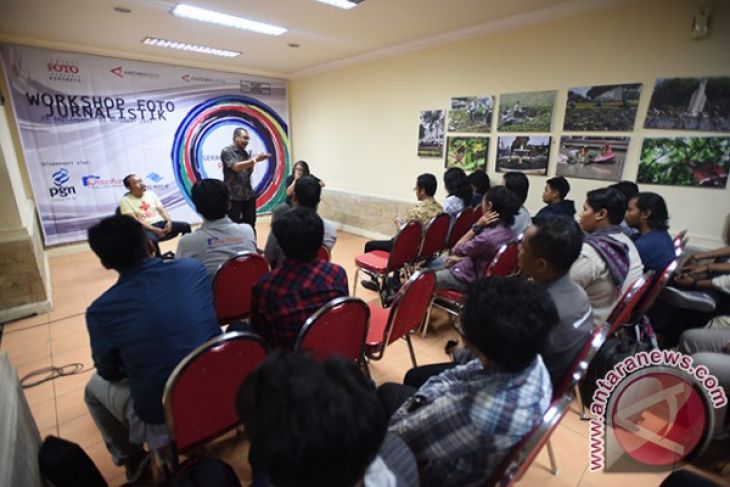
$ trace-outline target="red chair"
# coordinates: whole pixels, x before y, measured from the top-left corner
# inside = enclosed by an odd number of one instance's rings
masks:
[[[435,274],[431,271],[417,271],[410,278],[398,291],[390,308],[383,308],[373,304],[369,304],[371,315],[370,326],[366,340],[366,354],[369,359],[380,360],[383,356],[387,345],[402,337],[406,340],[413,366],[417,366],[414,352],[409,332],[417,328],[425,319],[427,322],[433,292],[435,287]]]
[[[569,395],[564,395],[554,400],[537,425],[522,441],[515,446],[492,475],[486,485],[504,487],[510,486],[521,479],[524,474],[529,468],[541,450],[548,442],[551,435],[567,412],[573,398]],[[551,473],[558,474],[552,449],[548,449],[548,453],[551,464]]]
[[[638,306],[637,309],[637,318],[645,314],[651,307],[672,278],[679,265],[678,259],[675,259],[665,267],[659,276],[651,282],[649,289],[644,298]]]
[[[370,310],[367,304],[359,298],[349,297],[339,297],[329,302],[308,318],[300,331],[295,344],[295,350],[310,350],[318,360],[324,360],[332,356],[338,355],[343,356],[354,362],[363,365],[364,361],[365,340],[367,336],[370,317]]]
[[[418,252],[421,240],[421,224],[415,220],[411,220],[402,226],[395,238],[390,252],[376,250],[355,257],[355,264],[357,268],[355,275],[353,289],[353,294],[355,296],[359,277],[360,270],[376,280],[378,294],[382,296],[382,290],[387,276],[392,272],[398,271],[406,265],[414,261]]]
[[[483,215],[482,205],[477,205],[473,210],[472,219],[472,224],[476,224]]]
[[[651,277],[653,273],[649,271],[634,281],[614,306],[606,320],[608,327],[607,336],[613,335],[617,330],[623,326],[634,324],[637,316],[637,308],[642,299],[649,289],[652,283]]]
[[[330,262],[331,258],[331,254],[329,249],[324,245],[322,245],[319,250],[317,255],[317,259],[327,261],[325,262]]]
[[[186,453],[222,435],[238,426],[240,421],[235,405],[235,399],[239,388],[248,376],[265,358],[268,352],[268,348],[264,340],[252,333],[231,332],[212,339],[200,346],[185,357],[172,372],[166,383],[163,396],[163,405],[166,423],[171,441],[173,462],[176,466],[178,462],[178,455]]]
[[[471,207],[465,207],[457,216],[453,224],[445,246],[446,249],[452,249],[461,238],[466,234],[473,224],[473,211]]]
[[[231,258],[220,266],[214,278],[213,283],[214,306],[219,323],[223,325],[233,320],[246,318],[250,315],[251,303],[251,292],[253,285],[259,278],[270,270],[269,264],[264,257],[254,252],[243,252]]]
[[[426,261],[442,251],[446,244],[446,238],[449,232],[450,218],[446,213],[440,213],[431,220],[426,228],[416,260],[419,261]]]
[[[673,241],[675,249],[675,254],[678,259],[683,252],[685,247],[689,240],[690,239],[686,236],[687,232],[687,229],[683,229],[674,237]]]

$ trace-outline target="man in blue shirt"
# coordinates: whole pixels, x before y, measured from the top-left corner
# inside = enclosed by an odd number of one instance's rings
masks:
[[[88,307],[86,317],[93,358],[97,371],[86,386],[85,401],[115,463],[126,467],[129,482],[137,480],[147,462],[147,455],[142,447],[144,443],[157,450],[168,442],[162,403],[162,393],[170,373],[183,358],[201,344],[220,333],[213,306],[212,290],[203,264],[193,259],[182,259],[167,263],[153,257],[153,246],[147,241],[142,224],[127,215],[106,218],[88,230],[89,244],[105,268],[117,270],[120,279]]]
[[[675,259],[676,255],[673,241],[668,232],[668,211],[664,199],[658,194],[651,192],[642,192],[629,201],[625,219],[628,224],[639,231],[639,237],[635,240],[635,244],[644,265],[645,271],[652,270],[658,274]]]

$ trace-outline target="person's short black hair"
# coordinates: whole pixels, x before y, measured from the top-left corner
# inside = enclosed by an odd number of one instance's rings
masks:
[[[529,190],[529,180],[524,173],[516,171],[509,171],[503,175],[503,180],[506,187],[517,195],[521,206],[523,205],[527,198]]]
[[[566,178],[562,176],[557,176],[547,180],[546,183],[551,189],[558,192],[560,196],[561,200],[565,199],[568,194],[570,190],[570,185]]]
[[[227,185],[218,179],[204,179],[194,184],[191,191],[191,198],[195,206],[197,212],[203,216],[206,220],[217,220],[225,217],[230,200],[230,194]]]
[[[489,190],[491,185],[489,177],[485,171],[480,170],[476,170],[469,174],[468,179],[469,182],[473,187],[477,193],[483,195]]]
[[[310,175],[310,171],[309,166],[307,162],[303,160],[298,160],[292,167],[292,173],[291,173],[293,176],[297,166],[301,166],[303,169],[303,176],[305,176]]]
[[[308,262],[315,258],[323,242],[324,226],[322,220],[313,209],[302,207],[295,207],[285,212],[272,223],[272,231],[286,257],[301,262]]]
[[[416,186],[424,190],[428,196],[432,197],[435,195],[437,188],[437,181],[436,177],[432,174],[428,173],[423,173],[417,177]]]
[[[491,211],[497,212],[504,223],[509,226],[514,225],[515,217],[521,208],[521,204],[516,194],[503,186],[492,186],[486,193],[483,199],[491,203]]]
[[[650,215],[647,221],[649,228],[654,229],[666,230],[669,228],[668,223],[669,216],[667,207],[664,199],[658,194],[651,192],[640,192],[636,198],[637,200],[637,206],[641,212],[645,212],[649,211]]]
[[[583,242],[583,232],[575,220],[564,215],[554,215],[549,217],[536,217],[531,223],[537,228],[530,239],[530,247],[534,255],[544,259],[557,271],[563,273],[568,272],[573,264],[579,257]]]
[[[443,178],[445,187],[449,196],[453,195],[459,197],[463,202],[463,206],[470,206],[472,197],[472,189],[464,170],[458,167],[451,167],[445,172]]]
[[[309,208],[316,210],[321,198],[321,186],[319,180],[311,175],[299,177],[295,183],[294,192],[299,206]]]
[[[240,127],[234,129],[232,138],[234,139],[243,134],[244,132],[248,134],[248,130],[244,128]]]
[[[105,267],[121,272],[130,269],[148,257],[147,238],[143,226],[133,217],[126,215],[115,215],[103,219],[98,223],[90,227],[87,232],[89,246],[100,259]]]
[[[623,180],[617,183],[613,184],[607,187],[615,189],[621,192],[624,196],[627,202],[637,196],[639,192],[639,188],[637,184],[631,181]]]
[[[543,286],[518,279],[499,277],[487,277],[475,281],[467,292],[467,300],[462,315],[462,325],[465,338],[475,348],[487,357],[490,362],[509,372],[519,372],[529,366],[535,359],[542,349],[552,328],[557,325],[559,318],[553,301]]]
[[[125,188],[129,189],[130,187],[130,180],[135,174],[133,173],[131,174],[129,174],[123,178],[123,183],[125,187]]]
[[[627,202],[623,194],[619,191],[610,187],[589,191],[586,196],[586,203],[596,212],[606,209],[609,222],[614,225],[618,225],[623,221],[627,207]]]
[[[387,418],[373,388],[354,364],[338,357],[321,363],[298,352],[285,354],[278,352],[268,357],[244,382],[237,394],[236,407],[250,439],[251,455],[266,474],[271,484],[284,487],[295,486],[339,487],[352,486],[362,479],[368,466],[375,458],[384,440],[387,427]]]

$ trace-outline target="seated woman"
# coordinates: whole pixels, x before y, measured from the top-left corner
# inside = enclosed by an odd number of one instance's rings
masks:
[[[651,192],[642,192],[630,200],[625,215],[625,221],[633,228],[639,230],[639,236],[634,242],[643,263],[645,271],[653,270],[657,276],[675,259],[675,250],[673,241],[668,232],[668,211],[664,199],[658,194]]]
[[[285,179],[286,195],[286,203],[288,206],[292,206],[292,198],[294,194],[295,182],[300,178],[304,176],[312,176],[317,180],[322,188],[326,185],[324,182],[310,173],[310,171],[307,161],[301,160],[295,163],[292,169],[292,174]]]
[[[468,175],[468,180],[472,188],[472,201],[470,206],[474,208],[481,204],[483,198],[487,191],[491,186],[489,177],[484,170],[476,170]]]
[[[482,201],[483,216],[459,241],[454,247],[452,256],[446,259],[446,268],[436,271],[437,289],[452,289],[464,292],[469,285],[484,274],[485,269],[501,246],[512,240],[513,236],[510,226],[514,223],[514,218],[521,205],[516,195],[503,186],[496,186],[489,189]]]
[[[449,195],[444,202],[443,211],[450,216],[452,223],[461,211],[467,206],[471,205],[472,193],[472,189],[465,172],[460,168],[456,167],[452,167],[445,172],[443,178],[445,187]]]

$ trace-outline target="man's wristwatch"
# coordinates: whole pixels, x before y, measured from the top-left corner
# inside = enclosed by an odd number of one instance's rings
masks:
[[[476,224],[473,224],[471,228],[475,235],[479,235],[482,232],[483,228],[483,227],[475,223]]]

